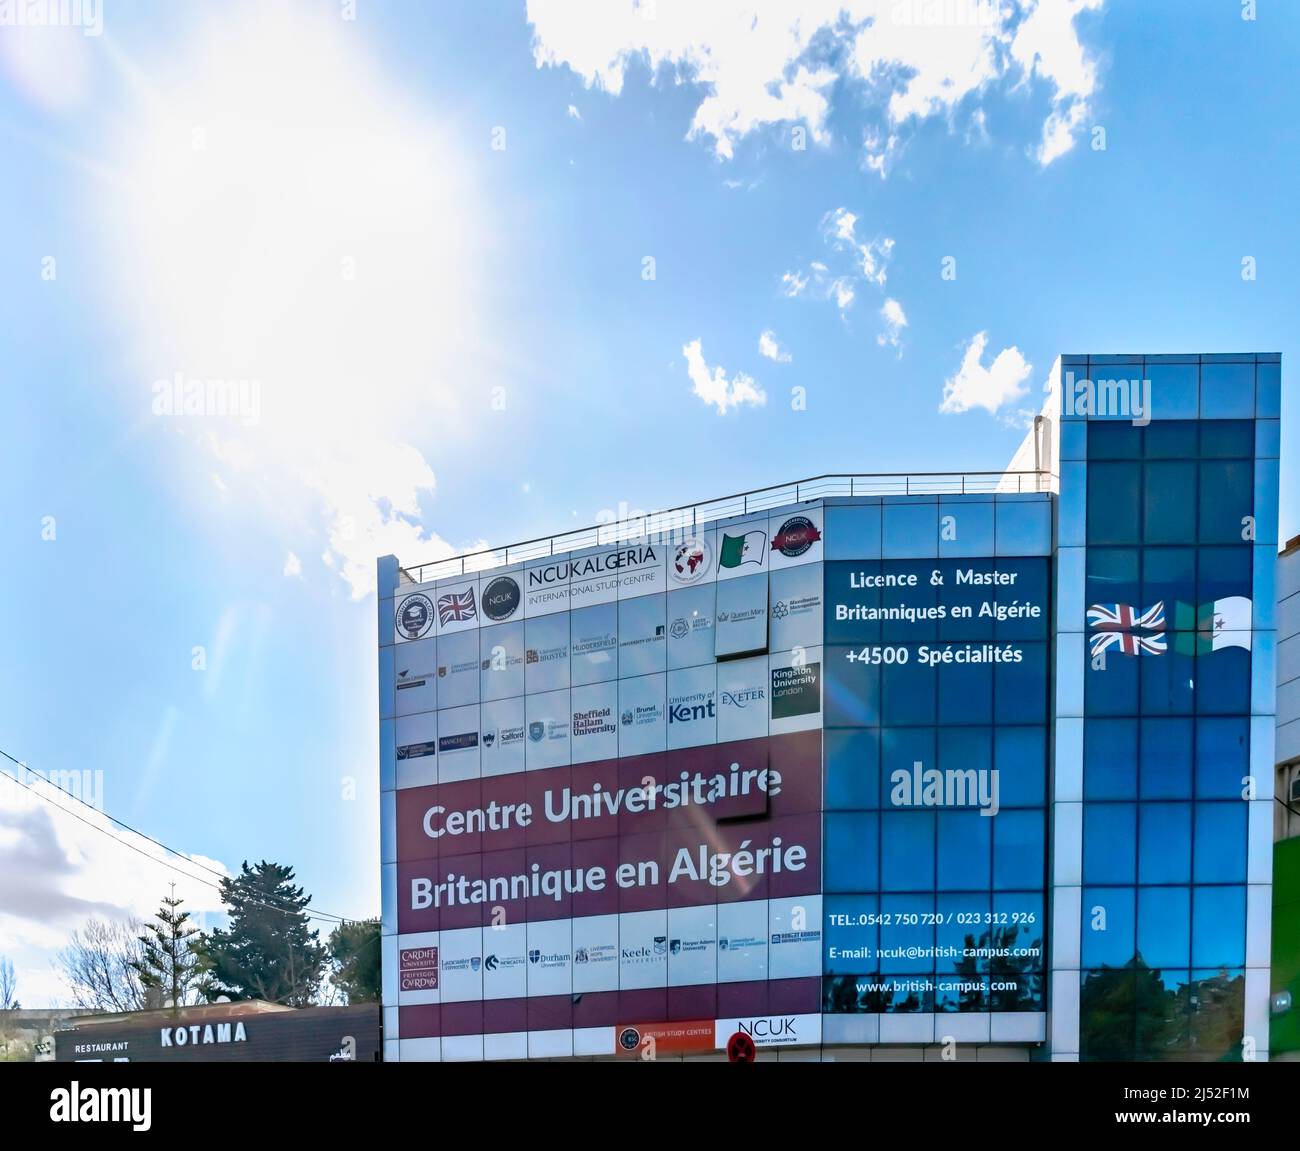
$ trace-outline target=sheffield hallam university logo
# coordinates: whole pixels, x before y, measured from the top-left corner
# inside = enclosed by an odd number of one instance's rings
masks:
[[[822,538],[815,524],[806,516],[795,516],[786,520],[772,540],[772,550],[778,550],[789,559],[805,554],[817,542]]]
[[[449,593],[440,597],[437,602],[439,625],[444,626],[450,622],[463,622],[476,619],[476,612],[473,589],[462,592]]]
[[[535,743],[542,741],[545,733],[545,723],[542,721],[534,721],[529,723],[528,728],[528,735],[530,740]]]
[[[427,596],[417,593],[405,597],[398,606],[397,615],[397,630],[404,639],[411,640],[422,638],[431,628],[433,621],[433,605]]]

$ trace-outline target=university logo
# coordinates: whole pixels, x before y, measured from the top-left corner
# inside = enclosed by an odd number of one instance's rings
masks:
[[[418,593],[405,597],[399,605],[397,616],[398,633],[406,640],[413,640],[421,638],[429,632],[433,622],[433,605],[427,596]]]
[[[490,621],[499,622],[509,619],[518,609],[521,598],[521,591],[517,582],[512,578],[504,576],[492,580],[482,592],[481,600],[482,610]]]
[[[689,631],[689,626],[687,622],[684,618],[679,618],[674,620],[670,626],[669,633],[673,638],[679,640],[685,637]]]
[[[535,743],[541,742],[544,737],[545,731],[545,723],[542,721],[534,721],[529,723],[528,728],[528,734],[530,741]]]
[[[539,963],[541,959],[541,953],[540,949],[533,949],[528,952],[528,958],[530,963],[535,965]]]
[[[710,553],[707,541],[703,539],[688,540],[677,547],[671,560],[673,576],[676,582],[683,584],[691,584],[701,579],[708,572],[710,563]]]
[[[789,559],[805,554],[821,537],[820,532],[812,521],[804,516],[795,516],[785,521],[772,541],[772,550],[778,550]]]
[[[472,957],[470,960],[470,965],[472,972],[477,973],[479,972],[481,964],[481,959],[478,957]]]

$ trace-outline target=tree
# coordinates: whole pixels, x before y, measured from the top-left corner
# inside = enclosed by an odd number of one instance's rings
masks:
[[[341,992],[348,1003],[379,1002],[381,995],[381,961],[380,922],[378,918],[341,924],[333,929],[328,941],[332,970],[329,977],[331,984]]]
[[[131,963],[143,988],[161,992],[165,1005],[175,1008],[182,1006],[193,996],[203,968],[195,948],[195,937],[200,934],[197,928],[189,926],[190,914],[179,910],[183,900],[174,897],[174,883],[171,896],[164,898],[155,919],[139,937],[141,956]]]
[[[233,1000],[257,998],[296,1007],[309,1006],[320,983],[327,952],[316,931],[310,929],[306,910],[311,898],[293,883],[294,869],[264,860],[251,868],[245,860],[237,877],[221,880],[221,894],[230,919],[228,930],[218,929],[203,937],[198,949],[209,976],[201,993],[211,1001],[223,995]]]
[[[16,993],[16,978],[12,962],[6,957],[0,956],[0,1012],[18,1011],[20,1006]]]
[[[147,1006],[146,995],[136,967],[142,957],[139,936],[141,924],[135,919],[113,922],[90,917],[80,932],[74,931],[67,946],[58,955],[56,963],[77,1007],[106,1012],[127,1012],[141,1010]]]

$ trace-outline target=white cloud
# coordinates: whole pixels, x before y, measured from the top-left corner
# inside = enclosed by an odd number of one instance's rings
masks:
[[[810,288],[817,298],[834,300],[842,314],[851,307],[856,297],[858,285],[865,281],[883,289],[887,278],[887,263],[892,255],[894,240],[888,237],[879,237],[868,240],[860,240],[858,232],[859,217],[843,206],[826,212],[820,222],[820,231],[825,243],[840,257],[837,261],[845,270],[833,275],[828,264],[822,261],[811,261],[807,272],[797,271],[783,273],[782,293],[788,297],[801,295]]]
[[[799,271],[783,273],[782,279],[782,292],[788,297],[796,297],[805,291],[809,283],[809,276]]]
[[[763,406],[766,402],[766,394],[747,373],[737,372],[729,382],[725,370],[720,366],[711,369],[704,360],[701,339],[696,339],[683,346],[682,350],[687,362],[688,374],[692,382],[694,394],[708,404],[716,407],[720,415],[726,413],[729,408],[736,408],[744,405]]]
[[[759,350],[761,355],[775,362],[784,363],[790,362],[792,358],[790,354],[784,351],[780,346],[775,333],[770,329],[766,329],[759,336]]]
[[[581,114],[578,108],[573,104],[569,104],[567,108],[567,114],[570,118],[579,121],[583,120]]]
[[[880,310],[880,314],[885,324],[885,331],[877,336],[877,341],[880,346],[887,346],[899,347],[902,329],[908,326],[908,321],[903,308],[897,300],[892,298],[887,298]]]
[[[1104,0],[1038,0],[937,3],[932,0],[805,0],[794,6],[783,0],[594,0],[529,0],[527,8],[537,66],[567,66],[588,85],[618,96],[632,61],[647,64],[657,84],[696,83],[701,90],[687,138],[709,140],[719,158],[732,158],[736,144],[750,132],[777,124],[803,124],[814,142],[826,143],[831,95],[841,81],[864,101],[866,114],[890,126],[884,150],[868,147],[867,167],[882,173],[899,127],[909,121],[951,115],[959,105],[1000,84],[1016,85],[1032,79],[1042,83],[1052,104],[1043,139],[1054,138],[1053,148],[1039,148],[1044,165],[1060,154],[1062,124],[1078,127],[1095,85],[1095,65],[1079,41],[1074,19],[1080,12],[1101,7]]]
[[[987,345],[987,332],[981,331],[971,338],[957,373],[945,381],[943,399],[939,411],[958,414],[979,407],[996,414],[1002,406],[1022,398],[1029,391],[1025,383],[1032,369],[1017,347],[1012,346],[1001,351],[986,369],[982,362]]]
[[[283,575],[287,578],[301,578],[302,570],[301,559],[291,550],[287,554],[283,569]]]
[[[843,277],[834,280],[829,287],[836,301],[837,306],[841,312],[845,312],[854,303],[855,293],[851,280]]]
[[[7,776],[0,778],[0,929],[1,951],[13,961],[17,971],[19,997],[25,1007],[48,1006],[68,998],[51,964],[57,951],[67,944],[70,931],[81,927],[89,916],[113,920],[151,917],[174,880],[177,895],[202,927],[211,927],[211,917],[222,913],[219,892],[203,880],[216,884],[219,878],[201,869],[206,866],[226,876],[231,873],[223,863],[198,854],[178,859],[143,837],[114,826],[96,806],[111,805],[112,797],[103,795],[103,778],[90,769],[56,780],[63,789],[98,805],[82,804],[38,776],[6,764],[5,772],[23,778],[33,790],[24,789]]]
[[[329,556],[357,599],[373,588],[375,556],[390,552],[414,560],[437,560],[454,549],[419,523],[436,483],[431,462],[411,443],[440,426],[452,435],[461,430],[456,398],[480,347],[475,323],[477,203],[469,170],[449,134],[370,53],[358,30],[326,11],[245,5],[200,19],[139,69],[149,83],[131,85],[103,131],[104,160],[119,176],[110,186],[88,188],[88,210],[103,244],[104,293],[117,305],[132,379],[126,399],[148,414],[153,382],[180,373],[189,378],[257,381],[258,420],[154,418],[152,429],[187,437],[190,457],[210,453],[239,508],[257,508],[291,528],[323,518]]]

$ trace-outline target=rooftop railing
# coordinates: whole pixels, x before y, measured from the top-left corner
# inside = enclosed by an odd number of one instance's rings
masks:
[[[580,550],[635,541],[682,540],[710,522],[827,498],[897,495],[944,495],[1047,492],[1053,490],[1053,475],[1048,471],[1023,471],[886,473],[824,475],[605,523],[428,563],[400,568],[403,582],[425,583]]]

